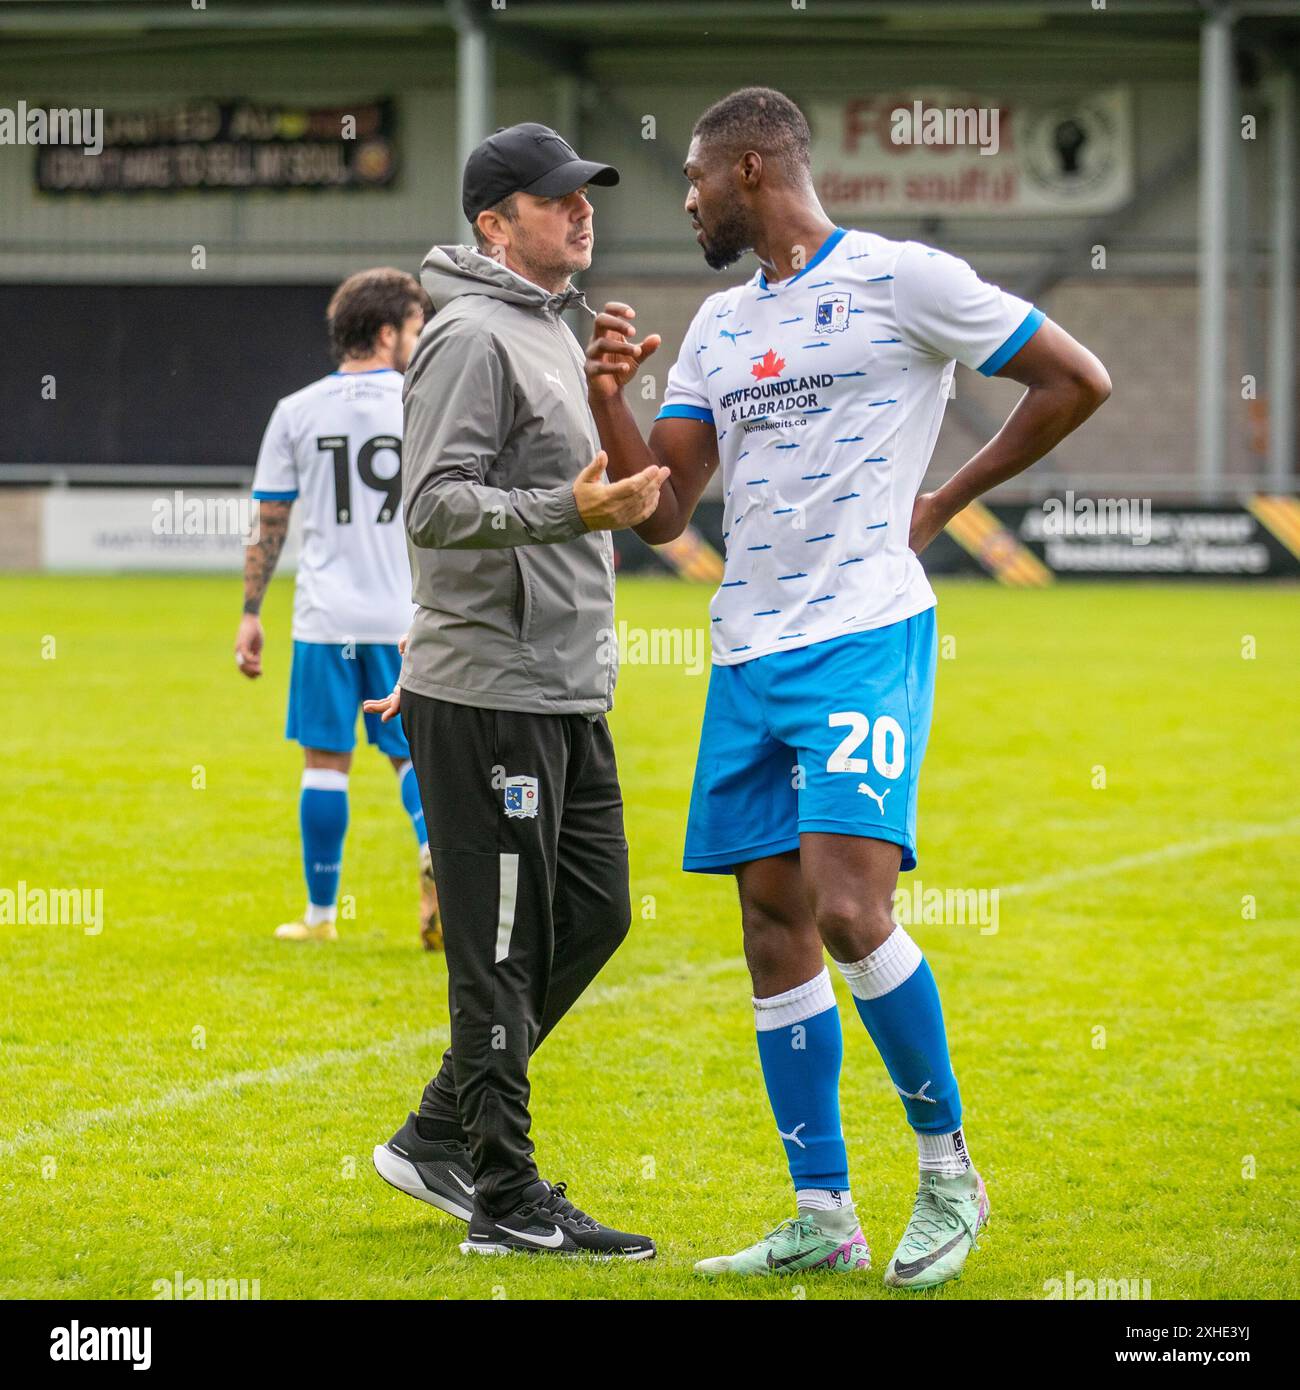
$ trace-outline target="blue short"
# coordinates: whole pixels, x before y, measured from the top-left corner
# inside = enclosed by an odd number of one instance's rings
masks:
[[[386,698],[396,685],[402,661],[396,644],[335,644],[311,643],[295,640],[290,681],[286,736],[305,747],[334,752],[350,752],[356,744],[356,720],[361,700]],[[384,724],[377,714],[363,714],[367,740],[389,756],[409,758],[409,747],[398,718]]]
[[[797,849],[802,832],[821,832],[887,840],[902,846],[902,870],[916,868],[916,789],[931,722],[937,650],[935,613],[932,607],[906,620],[737,664],[712,667],[688,820],[683,866],[686,871],[724,873],[743,863]]]

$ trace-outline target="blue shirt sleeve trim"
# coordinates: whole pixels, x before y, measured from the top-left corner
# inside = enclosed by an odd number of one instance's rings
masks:
[[[254,490],[252,494],[254,500],[283,501],[295,501],[299,495],[297,491],[278,492],[258,490]]]
[[[714,416],[711,410],[687,404],[665,404],[657,415],[656,420],[671,418],[686,418],[714,424]]]
[[[1040,308],[1033,307],[1008,339],[978,367],[978,371],[985,376],[991,376],[1003,367],[1018,352],[1037,330],[1044,320],[1045,314]]]

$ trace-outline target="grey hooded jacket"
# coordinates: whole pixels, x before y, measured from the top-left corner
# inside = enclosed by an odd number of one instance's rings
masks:
[[[588,405],[581,347],[559,316],[580,294],[553,295],[465,246],[435,246],[423,262],[421,280],[436,310],[417,343],[404,382],[403,504],[413,563],[415,614],[400,678],[402,688],[453,703],[513,711],[596,715],[610,709],[617,667],[613,633],[614,572],[611,533],[588,531],[577,511],[571,484],[600,448]]]

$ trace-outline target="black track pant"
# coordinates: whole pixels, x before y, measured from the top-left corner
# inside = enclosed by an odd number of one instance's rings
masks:
[[[618,948],[630,925],[627,847],[613,745],[604,717],[519,713],[462,706],[402,690],[401,713],[421,794],[441,910],[448,970],[451,1044],[418,1109],[422,1116],[461,1122],[473,1150],[477,1200],[488,1213],[504,1214],[537,1176],[530,1133],[528,1058]]]

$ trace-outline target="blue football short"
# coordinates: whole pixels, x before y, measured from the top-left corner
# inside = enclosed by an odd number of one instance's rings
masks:
[[[347,752],[355,748],[357,715],[362,700],[385,698],[392,692],[400,672],[401,658],[396,644],[331,644],[294,641],[285,737],[306,747],[335,752]],[[384,724],[378,714],[363,714],[367,740],[389,756],[409,758],[409,747],[398,718]]]
[[[931,724],[937,650],[935,613],[932,607],[906,620],[737,664],[712,667],[688,819],[683,866],[687,871],[723,873],[739,864],[796,849],[802,832],[822,832],[880,839],[901,845],[903,870],[916,868],[916,788]]]

